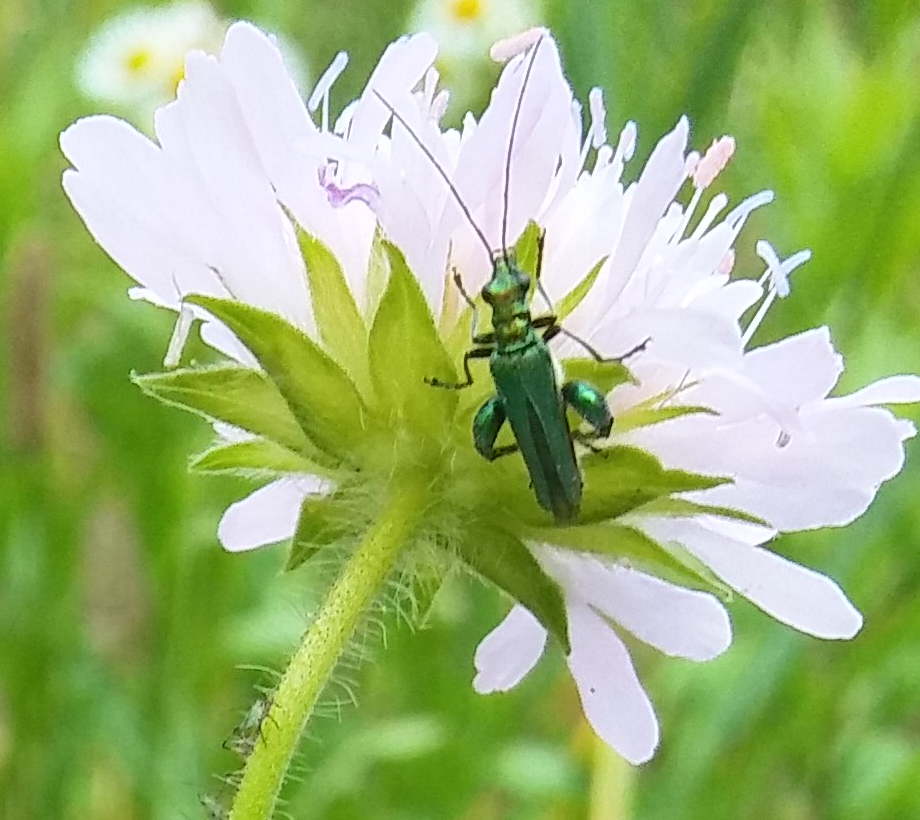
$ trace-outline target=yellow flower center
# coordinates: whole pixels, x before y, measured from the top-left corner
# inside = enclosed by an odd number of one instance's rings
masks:
[[[465,22],[473,22],[481,17],[483,10],[483,4],[481,0],[453,0],[451,7],[452,14],[458,21]]]
[[[170,89],[173,94],[177,91],[179,83],[184,79],[185,67],[184,61],[183,60],[173,73],[170,79],[171,81]]]
[[[144,72],[148,67],[152,60],[152,56],[149,50],[141,48],[128,54],[125,61],[126,68],[130,74],[139,74]]]

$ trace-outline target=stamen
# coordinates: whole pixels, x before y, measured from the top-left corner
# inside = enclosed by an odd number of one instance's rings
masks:
[[[724,136],[713,142],[693,172],[694,185],[699,189],[704,189],[708,187],[725,167],[733,155],[736,146],[734,138],[730,136]]]
[[[780,298],[789,296],[790,290],[788,279],[790,273],[811,259],[811,252],[807,250],[800,251],[781,262],[772,245],[765,240],[759,240],[756,245],[756,252],[767,265],[772,287]]]
[[[684,173],[685,178],[690,178],[695,171],[701,159],[699,152],[695,151],[691,151],[685,158]]]
[[[595,160],[594,169],[596,171],[609,165],[614,155],[614,150],[609,145],[605,144],[598,149]]]
[[[323,107],[322,116],[322,131],[327,133],[329,114],[329,92],[331,87],[345,69],[348,63],[348,54],[344,51],[339,51],[317,83],[308,101],[308,111],[313,114],[322,102]]]
[[[736,253],[733,248],[729,248],[719,262],[715,270],[716,273],[720,275],[730,275],[734,267],[736,257]]]
[[[727,224],[734,230],[740,230],[749,215],[758,208],[772,202],[774,198],[774,192],[771,190],[764,190],[743,200],[740,204],[727,215],[724,221]]]
[[[770,287],[767,295],[742,337],[742,342],[745,346],[761,324],[767,312],[777,297],[785,298],[790,292],[788,277],[791,272],[812,258],[809,250],[801,251],[781,262],[773,247],[763,239],[756,243],[756,252],[767,264],[767,270],[760,280],[761,286],[768,276],[770,283]]]
[[[173,369],[179,365],[183,351],[193,325],[194,315],[190,307],[183,303],[180,307],[176,322],[173,330],[163,362],[163,366],[167,369]]]
[[[447,89],[442,89],[434,98],[431,103],[429,110],[429,118],[438,124],[445,113],[449,102],[450,94]]]
[[[630,120],[624,126],[620,133],[616,149],[612,161],[614,165],[627,162],[631,160],[634,154],[637,140],[637,127],[635,122]]]
[[[425,107],[430,108],[437,86],[439,75],[436,69],[432,66],[426,71],[423,82],[422,97]]]
[[[607,141],[606,118],[606,112],[603,99],[603,91],[599,88],[594,86],[589,93],[589,108],[591,116],[591,126],[589,131],[592,147],[598,149]]]
[[[526,51],[550,32],[544,27],[534,27],[518,34],[498,41],[490,49],[490,57],[494,62],[501,63],[507,62],[516,56]]]
[[[360,99],[357,99],[348,104],[341,112],[334,125],[334,133],[347,137],[353,116]]]
[[[331,164],[327,164],[318,169],[318,179],[320,185],[326,193],[329,204],[334,208],[341,208],[353,201],[360,201],[365,203],[371,210],[375,211],[379,202],[379,191],[373,183],[358,183],[352,186],[340,187],[334,179],[331,170]]]
[[[698,239],[708,230],[717,217],[724,209],[728,203],[728,196],[722,192],[712,198],[704,215],[695,229],[691,238]]]

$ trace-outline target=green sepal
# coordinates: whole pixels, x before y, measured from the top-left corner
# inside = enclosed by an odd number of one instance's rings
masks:
[[[712,592],[723,598],[731,594],[729,588],[692,554],[678,544],[661,544],[635,528],[616,524],[606,523],[534,531],[534,538],[548,542],[559,548],[603,556],[680,586]]]
[[[649,407],[637,406],[617,416],[615,420],[616,431],[620,433],[641,427],[652,425],[677,418],[692,415],[718,415],[717,411],[704,406],[675,406]]]
[[[667,497],[660,497],[642,506],[640,511],[644,514],[672,517],[688,518],[707,515],[754,524],[768,528],[772,528],[771,524],[766,520],[747,512],[733,508],[704,504],[681,498]]]
[[[193,458],[189,465],[191,471],[203,473],[238,473],[246,475],[265,474],[316,473],[318,466],[306,458],[272,441],[262,438],[255,438],[237,442],[217,445]]]
[[[684,492],[708,489],[731,482],[730,478],[706,476],[675,469],[666,469],[656,457],[644,451],[632,447],[618,446],[587,455],[581,459],[585,488],[579,521],[585,523],[599,522],[616,518],[659,497]]]
[[[187,368],[145,375],[132,374],[131,379],[146,394],[209,419],[227,423],[274,442],[289,450],[312,457],[315,452],[284,399],[275,386],[264,374],[254,369],[235,365],[223,365],[204,368]]]
[[[583,300],[593,286],[600,272],[608,257],[604,256],[594,266],[584,278],[557,303],[555,313],[560,322],[570,315]]]
[[[539,243],[542,230],[536,221],[530,220],[514,245],[513,251],[516,263],[519,269],[531,278],[531,293],[534,289],[534,284],[541,272],[537,270],[539,251]]]
[[[389,258],[385,246],[386,240],[383,232],[378,222],[375,229],[368,260],[368,268],[365,289],[364,319],[366,326],[370,326],[375,315],[389,278]]]
[[[298,242],[305,262],[315,320],[319,336],[325,348],[350,375],[355,383],[364,390],[369,387],[369,379],[367,361],[367,329],[339,263],[329,248],[313,236],[299,229]]]
[[[234,332],[254,356],[277,387],[306,436],[315,446],[335,459],[344,460],[350,456],[365,435],[367,420],[364,404],[353,382],[342,368],[303,332],[275,314],[235,301],[192,295],[185,300],[204,308]]]
[[[446,381],[455,381],[455,370],[437,331],[432,315],[418,281],[409,269],[400,250],[387,241],[383,243],[389,257],[390,277],[371,328],[369,343],[370,377],[383,414],[392,418],[404,418],[417,430],[423,430],[432,436],[443,436],[446,424],[451,419],[457,403],[456,391],[436,388],[424,381],[433,377]]]
[[[614,361],[605,361],[601,362],[588,358],[574,358],[563,360],[562,364],[566,381],[580,380],[585,381],[593,385],[606,395],[615,387],[621,384],[628,383],[636,384],[636,381],[631,372],[622,362]]]
[[[308,496],[302,504],[298,521],[284,568],[285,571],[291,571],[308,561],[324,548],[349,536],[354,530],[353,525],[350,529],[343,520],[341,511],[337,509],[335,500],[331,497],[317,496]]]
[[[515,600],[527,608],[558,641],[567,655],[570,651],[564,600],[561,588],[542,568],[522,541],[501,529],[474,525],[467,528],[458,546],[459,555],[471,569],[504,591]]]

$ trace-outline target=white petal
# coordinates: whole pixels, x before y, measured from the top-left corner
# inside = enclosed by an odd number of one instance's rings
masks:
[[[683,588],[627,567],[608,564],[592,557],[543,548],[540,552],[545,567],[570,593],[616,621],[638,638],[669,655],[697,661],[710,660],[725,651],[731,643],[732,634],[729,616],[720,602],[711,595]]]
[[[861,629],[862,617],[835,582],[821,574],[792,562],[766,549],[733,539],[717,531],[720,523],[705,519],[712,526],[705,526],[697,521],[660,521],[643,523],[642,527],[654,537],[677,541],[683,544],[727,583],[774,618],[802,632],[826,639],[850,639]]]
[[[776,343],[752,350],[745,357],[745,373],[768,393],[792,405],[797,406],[809,401],[825,397],[835,384],[843,368],[842,359],[832,346],[828,327],[819,327],[784,339]]]
[[[920,402],[920,376],[912,375],[899,375],[881,379],[849,395],[830,399],[826,402],[825,407],[837,409],[847,407]]]
[[[547,633],[536,618],[523,606],[515,605],[503,621],[481,641],[475,652],[474,663],[477,673],[473,681],[473,689],[480,694],[506,691],[516,686],[533,667],[542,655],[546,641]]]
[[[663,216],[686,177],[685,154],[689,128],[687,118],[681,118],[674,130],[660,140],[653,151],[632,192],[629,209],[611,265],[609,298],[612,302],[615,297],[626,285],[656,228],[659,220]]]
[[[652,757],[659,741],[659,729],[653,708],[636,674],[627,650],[612,628],[585,605],[568,605],[568,617],[572,652],[566,660],[577,685],[585,716],[599,737],[611,746],[630,763],[641,764]]]
[[[218,527],[218,537],[224,549],[233,552],[243,551],[285,540],[294,534],[302,503],[308,495],[319,494],[327,491],[328,485],[320,477],[304,475],[294,479],[282,479],[271,483],[257,490],[245,498],[230,505],[224,513]]]

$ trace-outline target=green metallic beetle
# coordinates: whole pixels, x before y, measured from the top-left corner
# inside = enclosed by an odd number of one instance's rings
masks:
[[[557,523],[571,523],[578,515],[584,486],[574,447],[575,440],[586,444],[609,436],[614,420],[603,393],[588,382],[576,380],[559,384],[548,342],[561,332],[579,343],[599,362],[620,362],[646,347],[647,340],[621,357],[605,358],[584,341],[563,329],[553,313],[533,318],[530,309],[531,278],[519,268],[513,254],[507,248],[508,194],[513,143],[524,94],[541,40],[533,46],[513,118],[505,168],[502,249],[494,252],[445,171],[403,118],[378,92],[378,97],[437,169],[489,254],[493,275],[480,292],[492,311],[492,332],[480,334],[473,332],[473,347],[463,355],[464,382],[445,382],[433,376],[425,381],[436,388],[463,389],[474,384],[469,360],[488,358],[496,392],[476,413],[473,423],[473,439],[476,450],[489,461],[520,451],[524,459],[538,503],[553,515]],[[587,435],[571,429],[565,414],[570,407],[593,429]],[[496,447],[497,437],[506,422],[510,425],[517,444]],[[537,246],[536,287],[546,297],[540,284],[544,238],[541,233]],[[453,280],[475,316],[476,307],[455,270]]]

